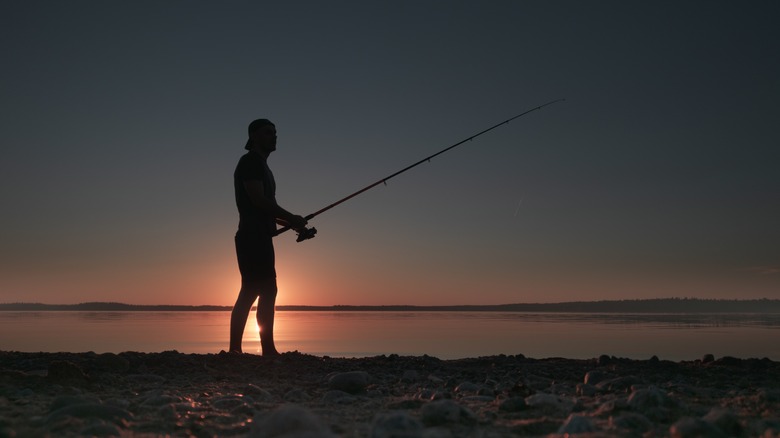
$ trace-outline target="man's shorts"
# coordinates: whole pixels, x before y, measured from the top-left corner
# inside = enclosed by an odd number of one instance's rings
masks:
[[[240,233],[235,236],[235,241],[238,264],[243,281],[266,280],[270,278],[276,278],[275,263],[275,256],[273,244],[271,236],[255,235],[247,236]]]

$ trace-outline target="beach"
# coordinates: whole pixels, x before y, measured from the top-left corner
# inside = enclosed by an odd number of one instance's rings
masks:
[[[323,357],[291,352],[271,359],[249,354],[185,354],[172,351],[157,353],[27,353],[2,351],[0,355],[0,437],[85,436],[150,437],[154,436],[351,437],[474,437],[545,436],[728,437],[780,437],[780,363],[772,360],[705,356],[696,361],[634,360],[605,356],[584,360],[557,358],[534,359],[515,354],[444,361],[430,356],[382,356],[359,358]]]

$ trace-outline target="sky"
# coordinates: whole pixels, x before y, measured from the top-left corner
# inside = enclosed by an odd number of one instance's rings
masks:
[[[307,215],[421,159],[519,113],[559,98],[566,100],[535,111],[425,163],[311,220],[318,237],[298,244],[291,232],[275,238],[280,305],[455,305],[683,297],[743,299],[780,298],[780,32],[780,3],[771,1],[591,1],[305,1],[275,2],[137,1],[28,1],[0,2],[0,302],[75,303],[105,300],[135,304],[232,305],[240,284],[233,244],[238,219],[231,176],[243,149],[250,120],[270,118],[278,129],[278,149],[268,160],[276,178],[278,203],[296,214]]]

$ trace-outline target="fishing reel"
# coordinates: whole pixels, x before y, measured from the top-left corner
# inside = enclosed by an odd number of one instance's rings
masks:
[[[296,230],[297,235],[296,242],[301,242],[312,238],[315,237],[315,236],[317,232],[316,228],[312,227],[310,228],[305,228],[298,230]]]

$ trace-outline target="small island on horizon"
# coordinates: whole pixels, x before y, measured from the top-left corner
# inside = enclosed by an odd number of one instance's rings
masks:
[[[772,299],[749,299],[743,300],[729,299],[669,298],[650,299],[579,301],[552,303],[524,303],[489,305],[441,305],[431,306],[409,305],[339,305],[327,306],[283,305],[277,306],[277,311],[335,311],[352,312],[356,311],[433,312],[440,311],[489,312],[545,312],[568,313],[780,313],[780,300]],[[75,304],[12,303],[0,303],[0,311],[230,311],[232,306],[206,305],[141,305],[112,302],[86,302]]]

